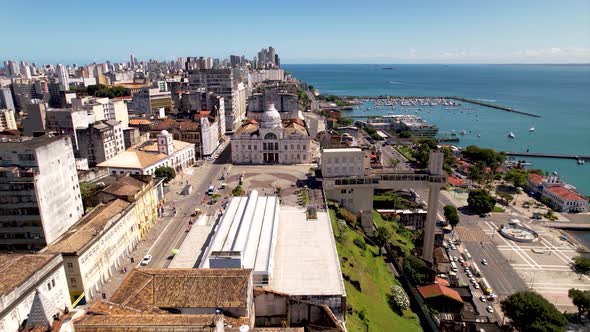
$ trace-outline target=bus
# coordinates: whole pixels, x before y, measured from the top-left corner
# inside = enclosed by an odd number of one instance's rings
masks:
[[[484,293],[484,294],[489,295],[492,293],[492,289],[490,285],[485,278],[481,278],[479,282],[479,284],[481,288]]]

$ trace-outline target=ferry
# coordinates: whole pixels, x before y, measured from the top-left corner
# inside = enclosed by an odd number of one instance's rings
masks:
[[[515,134],[513,132],[509,132],[508,136],[507,134],[508,138],[515,138]]]

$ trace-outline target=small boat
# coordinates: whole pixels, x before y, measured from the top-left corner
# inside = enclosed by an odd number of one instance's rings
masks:
[[[583,159],[579,157],[577,159],[577,164],[580,165],[584,165],[585,163],[584,159]]]
[[[507,138],[515,138],[515,134],[513,132],[509,132],[507,136],[509,137]]]
[[[531,132],[535,131],[535,127],[534,126],[529,128],[529,132]]]
[[[460,133],[461,135],[465,135],[466,133],[466,131],[465,130],[461,130]]]
[[[481,134],[478,134],[477,137],[481,137]]]

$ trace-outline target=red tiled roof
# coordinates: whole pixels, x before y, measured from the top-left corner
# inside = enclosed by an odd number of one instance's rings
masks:
[[[530,173],[529,176],[529,182],[537,186],[542,184],[545,179],[544,177],[538,174],[534,173]]]
[[[567,201],[586,201],[588,200],[584,198],[573,191],[566,188],[562,186],[552,186],[548,188],[547,189],[547,190],[562,198]]]
[[[435,283],[437,283],[444,286],[449,287],[450,285],[449,281],[445,279],[439,277],[435,277]]]
[[[461,297],[458,292],[448,287],[444,286],[440,284],[432,284],[430,285],[418,287],[418,290],[424,298],[431,298],[440,296],[444,296],[450,298],[459,302],[463,303]]]
[[[448,176],[448,182],[453,186],[462,186],[464,185],[464,181],[459,178],[458,178],[454,176]]]

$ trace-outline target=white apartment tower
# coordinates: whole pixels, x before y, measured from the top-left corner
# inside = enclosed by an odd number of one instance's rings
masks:
[[[58,82],[63,85],[63,86],[66,91],[69,90],[69,75],[67,70],[65,66],[58,64],[56,67],[56,73],[58,78]]]
[[[12,142],[0,142],[0,231],[3,235],[0,239],[0,250],[39,250],[57,239],[83,216],[83,208],[71,140],[68,136],[57,137],[43,136]]]

